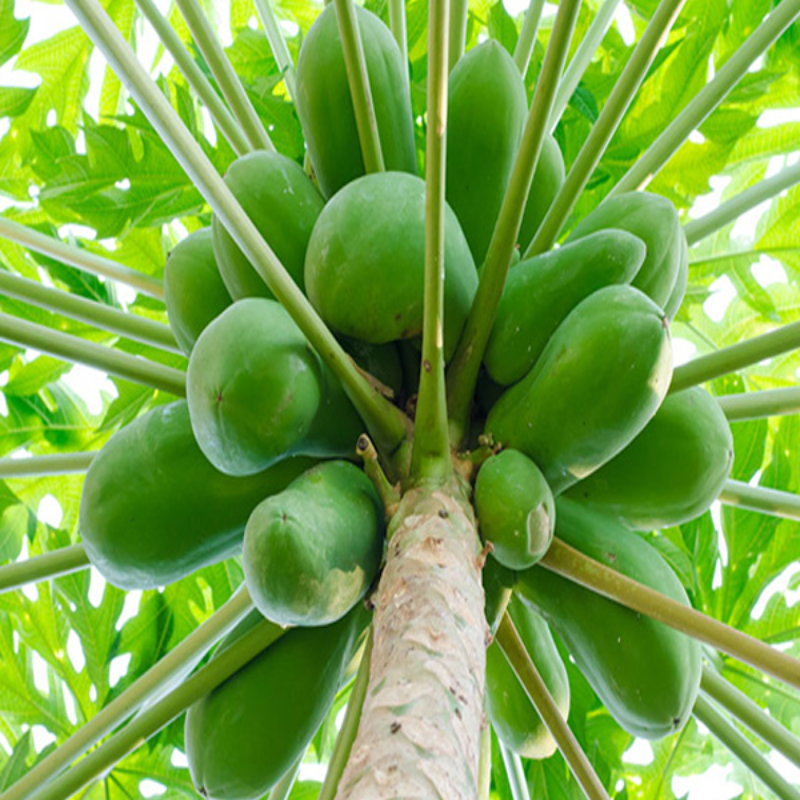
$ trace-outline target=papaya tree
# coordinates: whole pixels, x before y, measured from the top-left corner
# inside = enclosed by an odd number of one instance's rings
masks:
[[[800,0],[563,0],[521,8],[479,0],[283,2],[231,0],[224,8],[191,0],[67,0],[63,3],[3,3],[1,112],[0,327],[0,487],[0,796],[9,800],[118,797],[299,798],[546,798],[800,797],[798,607],[793,601],[800,514],[797,255]],[[14,85],[22,72],[39,76],[38,85]]]

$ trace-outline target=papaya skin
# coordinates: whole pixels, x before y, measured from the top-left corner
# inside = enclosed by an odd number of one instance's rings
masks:
[[[613,717],[630,734],[649,739],[660,738],[681,729],[690,716],[698,692],[701,674],[701,650],[698,642],[664,625],[586,589],[539,566],[519,573],[515,591],[527,602],[536,607],[565,644],[580,669]],[[556,535],[591,558],[686,605],[690,603],[678,578],[654,548],[611,516],[586,508],[568,498],[558,498]]]
[[[537,231],[565,180],[565,166],[563,156],[556,140],[549,134],[544,137],[540,154],[520,227],[519,244],[520,249],[525,252]]]
[[[201,567],[227,557],[240,548],[248,516],[263,498],[282,490],[316,461],[310,458],[289,458],[265,471],[246,478],[234,478],[220,473],[207,461],[194,440],[186,401],[157,407],[114,434],[93,461],[85,478],[80,506],[80,527],[84,546],[92,563],[110,583],[124,589],[149,589],[175,582]]]

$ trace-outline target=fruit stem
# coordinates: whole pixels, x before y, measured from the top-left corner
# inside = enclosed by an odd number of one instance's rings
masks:
[[[385,509],[387,521],[393,516],[401,499],[401,495],[397,487],[391,484],[381,466],[374,446],[366,434],[362,434],[359,438],[356,449],[357,455],[362,459],[365,473],[377,491]]]
[[[469,12],[468,5],[468,0],[453,0],[451,4],[449,24],[448,53],[448,66],[450,72],[460,58],[464,55]]]
[[[76,759],[84,755],[99,741],[131,716],[145,704],[164,692],[174,682],[181,682],[186,671],[191,669],[205,654],[214,645],[252,610],[253,605],[246,587],[242,587],[219,609],[139,678],[75,732],[72,736],[46,756],[5,792],[3,800],[30,800],[31,794],[51,781]],[[83,786],[102,773],[101,767],[84,772],[80,780]],[[67,784],[59,795],[66,798],[77,788],[67,792]],[[105,762],[109,767],[126,754],[122,753],[119,757]],[[62,782],[72,771],[60,776]],[[229,650],[239,648],[238,641]],[[124,728],[119,735],[127,732],[130,728]]]
[[[530,0],[523,22],[522,28],[514,51],[513,58],[524,80],[527,73],[534,50],[539,27],[544,7],[545,0]]]
[[[334,0],[335,8],[357,128],[366,173],[383,172],[385,168],[377,122],[360,31],[356,16],[354,0]]]
[[[518,754],[511,751],[498,741],[498,746],[504,765],[509,784],[512,800],[530,800],[530,795],[524,770],[520,756]]]
[[[656,55],[661,48],[685,0],[662,0],[627,62],[623,71],[566,177],[523,257],[527,258],[547,251],[553,246],[577,201],[586,186],[644,79]]]
[[[410,92],[409,83],[408,49],[407,40],[407,32],[405,6],[404,0],[389,0],[390,28],[397,45],[400,52],[403,67],[402,72],[406,90]]]
[[[0,593],[10,591],[30,583],[34,583],[55,578],[88,568],[90,563],[82,545],[76,544],[35,556],[0,567]]]
[[[119,377],[182,397],[186,394],[186,377],[183,371],[68,334],[6,314],[0,314],[0,339],[13,345],[32,348],[71,362],[84,364],[110,373]]]
[[[251,145],[244,133],[224,103],[168,21],[160,12],[154,0],[134,0],[157,34],[161,42],[172,57],[189,84],[203,102],[212,118],[237,155],[241,156],[251,151]]]
[[[425,192],[425,257],[422,348],[419,387],[416,410],[411,475],[413,479],[445,479],[453,473],[450,453],[444,366],[444,335],[443,331],[445,266],[444,262],[447,111],[448,107],[448,50],[449,0],[430,0],[429,12],[426,155]]]
[[[800,768],[800,739],[766,713],[761,707],[708,666],[704,666],[701,681],[701,689],[722,706],[740,722],[756,735]]]
[[[488,721],[485,717],[480,733],[479,748],[478,793],[478,800],[490,800],[491,794],[492,770],[492,728]]]
[[[684,633],[781,680],[800,689],[800,661],[748,635],[629,578],[579,552],[556,537],[540,565],[584,587]]]
[[[769,763],[754,745],[721,713],[701,693],[696,700],[693,713],[697,720],[707,727],[712,734],[737,758],[771,790],[782,800],[800,800],[800,793],[785,780]]]
[[[535,708],[554,740],[573,774],[589,800],[610,800],[597,775],[557,706],[541,676],[526,649],[508,613],[505,613],[498,628],[495,640],[505,655],[524,688]]]
[[[275,150],[270,138],[251,102],[242,83],[233,68],[200,5],[198,0],[176,0],[195,41],[230,108],[253,149]]]
[[[788,324],[766,333],[699,357],[678,367],[674,370],[669,392],[674,393],[765,360],[780,354],[800,348],[800,322]]]
[[[254,0],[254,4],[265,32],[269,45],[278,67],[283,77],[284,84],[288,95],[291,100],[296,100],[296,76],[293,61],[270,0]]]
[[[304,756],[301,756],[275,785],[270,792],[268,796],[268,800],[287,800],[290,796],[298,775]]]
[[[544,139],[557,85],[563,69],[580,6],[580,0],[564,0],[560,3],[518,152],[484,263],[477,291],[455,355],[450,365],[447,377],[447,388],[451,443],[460,448],[467,433],[468,421],[480,367],[494,321],[517,240],[528,197]]]
[[[79,473],[86,471],[97,452],[75,452],[44,455],[21,458],[0,458],[0,479],[27,477],[35,477],[50,476]]]
[[[800,0],[785,0],[772,10],[762,23],[735,52],[717,72],[715,76],[664,130],[643,154],[638,157],[634,164],[611,191],[610,196],[624,192],[644,189],[678,149],[724,99],[754,63],[786,29],[800,12]]]
[[[793,387],[779,389],[750,392],[732,395],[724,395],[717,398],[720,406],[729,421],[738,421],[756,419],[766,417],[788,415],[800,413],[800,388]]]
[[[82,321],[106,331],[164,350],[181,353],[169,326],[90,299],[72,295],[68,292],[48,287],[35,281],[4,271],[0,271],[0,291],[6,295],[71,318]]]
[[[352,687],[341,729],[338,734],[319,795],[317,800],[334,800],[357,733],[369,679],[373,640],[373,630],[370,626],[355,680]]]
[[[787,519],[800,520],[800,496],[793,493],[748,484],[740,481],[726,480],[718,499],[723,504],[763,513]]]
[[[102,276],[132,287],[140,293],[160,300],[164,299],[164,287],[161,281],[86,250],[60,241],[0,215],[0,236],[24,247],[94,275]]]

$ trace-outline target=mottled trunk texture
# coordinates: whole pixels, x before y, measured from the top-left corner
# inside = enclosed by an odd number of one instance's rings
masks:
[[[474,800],[477,796],[480,729],[482,724],[486,642],[488,631],[485,620],[478,537],[465,490],[455,480],[444,488],[416,488],[405,495],[391,524],[387,564],[375,596],[374,643],[369,684],[357,737],[338,789],[337,800],[398,800],[405,798],[440,800]]]

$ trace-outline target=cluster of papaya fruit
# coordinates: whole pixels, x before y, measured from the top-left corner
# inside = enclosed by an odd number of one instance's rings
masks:
[[[370,619],[361,601],[378,575],[384,551],[385,510],[371,481],[350,460],[364,426],[345,392],[216,217],[209,228],[191,234],[170,252],[165,275],[167,311],[176,339],[189,357],[186,400],[156,407],[114,435],[93,462],[86,477],[80,511],[82,537],[92,563],[116,586],[141,589],[161,586],[241,550],[247,586],[258,610],[224,641],[218,652],[264,617],[290,630],[252,662],[187,712],[186,746],[194,781],[204,796],[225,799],[261,797],[299,757],[330,707]],[[578,223],[562,247],[511,266],[484,362],[475,423],[497,446],[476,474],[475,503],[481,534],[494,550],[484,571],[489,626],[506,607],[565,717],[569,709],[569,683],[550,628],[556,632],[612,715],[635,736],[658,737],[678,729],[689,715],[701,675],[697,643],[536,566],[555,534],[586,554],[686,604],[683,586],[655,549],[634,532],[678,524],[705,511],[718,494],[733,462],[731,432],[715,400],[699,387],[668,395],[672,366],[669,323],[681,304],[687,280],[687,245],[670,201],[636,192],[611,199]],[[296,103],[314,173],[278,153],[259,151],[240,157],[224,180],[294,280],[361,369],[401,406],[416,392],[422,326],[426,188],[417,171],[411,104],[401,56],[389,29],[374,14],[356,7],[386,171],[365,174],[334,6],[322,11],[305,38],[298,61]],[[527,116],[526,91],[514,61],[498,43],[488,40],[457,62],[450,75],[445,234],[444,350],[452,357],[473,300]],[[530,758],[546,758],[556,747],[503,653],[493,643],[487,654],[488,711],[499,738],[512,750]],[[518,248],[525,252],[564,178],[564,162],[556,140],[547,136],[522,221]]]

